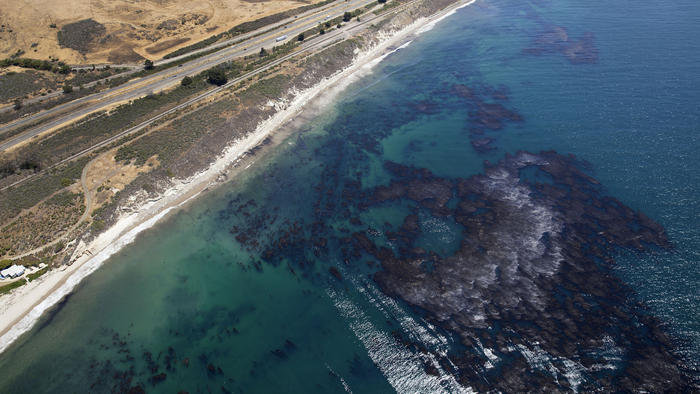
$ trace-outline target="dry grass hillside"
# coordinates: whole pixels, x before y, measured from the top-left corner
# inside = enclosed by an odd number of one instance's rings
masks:
[[[0,58],[5,58],[24,50],[23,56],[42,59],[57,58],[71,64],[110,63],[122,63],[139,61],[143,58],[157,59],[172,51],[229,29],[235,25],[318,1],[268,0],[65,0],[58,2],[51,0],[0,0]]]

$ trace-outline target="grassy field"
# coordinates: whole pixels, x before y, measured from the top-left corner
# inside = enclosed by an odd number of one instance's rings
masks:
[[[208,85],[200,78],[196,78],[192,85],[185,87],[180,86],[166,93],[151,95],[138,99],[129,104],[124,104],[107,113],[96,114],[88,119],[66,128],[43,139],[36,143],[27,146],[18,150],[17,156],[21,158],[26,156],[39,157],[42,163],[49,163],[58,161],[95,144],[113,135],[118,131],[131,127],[150,117],[155,113],[159,113],[196,93],[205,89]]]
[[[25,252],[50,242],[57,237],[63,235],[72,225],[76,223],[85,210],[83,194],[63,190],[41,203],[34,209],[16,218],[8,225],[0,229],[0,248],[13,254]]]
[[[58,88],[58,81],[54,78],[48,77],[37,71],[25,71],[23,72],[11,72],[0,75],[0,103],[5,102],[9,102],[18,97],[22,97],[43,90],[54,90]]]
[[[74,183],[80,178],[83,167],[89,159],[89,157],[83,157],[30,180],[16,187],[0,191],[0,223],[5,223],[12,218],[18,215],[24,209],[29,209],[56,192]]]
[[[21,279],[0,287],[0,294],[4,294],[9,292],[14,289],[19,287],[25,284],[27,282],[23,279]]]
[[[142,165],[150,157],[156,155],[163,166],[167,167],[176,159],[178,155],[190,148],[200,137],[214,128],[223,126],[226,120],[220,115],[235,108],[235,102],[230,99],[223,99],[187,114],[168,125],[119,148],[115,157],[117,161],[128,162],[133,162],[137,165]]]
[[[124,71],[124,69],[112,68],[101,70],[81,70],[72,72],[68,74],[58,74],[45,71],[37,71],[31,70],[19,72],[10,71],[0,75],[0,103],[10,103],[17,99],[26,99],[45,95],[57,91],[62,91],[62,87],[67,84],[75,87],[70,94],[61,94],[56,97],[48,98],[40,102],[30,103],[24,103],[21,108],[2,113],[0,113],[0,124],[10,122],[28,114],[32,114],[93,93],[112,86],[112,84],[101,84],[87,88],[83,85],[111,77]],[[112,78],[124,83],[130,78]],[[18,130],[10,134],[4,134],[5,138],[22,131]]]

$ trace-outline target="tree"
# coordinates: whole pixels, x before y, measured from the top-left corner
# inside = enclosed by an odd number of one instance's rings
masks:
[[[267,52],[264,47],[261,47],[261,49],[259,55],[261,58],[267,56]]]
[[[146,59],[144,63],[144,69],[146,70],[150,70],[154,69],[154,64],[152,60]]]
[[[324,35],[325,33],[325,31],[322,27],[319,31],[319,32],[320,35]]]
[[[326,28],[330,28],[331,27],[331,23],[330,22],[326,22],[325,24]]]
[[[343,21],[345,22],[349,22],[352,18],[352,14],[349,12],[345,12],[343,16]]]
[[[206,71],[207,81],[210,83],[219,86],[226,84],[228,80],[224,70],[220,67],[216,67]]]
[[[14,103],[13,108],[16,110],[18,110],[22,108],[22,102],[20,98],[18,98],[14,100]]]
[[[65,83],[63,86],[63,93],[65,94],[69,94],[73,92],[73,86],[69,83]]]
[[[379,5],[380,4],[383,4],[387,2],[387,0],[378,0]]]
[[[300,33],[297,38],[297,40],[301,42],[304,41],[305,37],[304,33]]]
[[[181,80],[181,85],[184,87],[190,86],[193,82],[193,79],[191,78],[192,77],[186,76]]]

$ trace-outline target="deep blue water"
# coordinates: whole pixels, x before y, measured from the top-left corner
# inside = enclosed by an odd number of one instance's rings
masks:
[[[309,123],[236,180],[221,187],[149,231],[85,281],[78,290],[0,358],[0,392],[50,392],[118,391],[139,385],[149,392],[392,392],[458,391],[461,386],[483,390],[490,387],[508,391],[642,388],[644,378],[634,366],[634,348],[669,349],[686,374],[697,376],[700,359],[700,227],[700,106],[700,5],[697,1],[647,2],[476,0],[380,63],[372,74],[351,85],[334,106]],[[568,265],[549,265],[545,258],[527,261],[527,238],[546,215],[523,199],[515,213],[499,206],[505,199],[483,192],[487,203],[474,214],[497,212],[482,228],[491,237],[481,238],[455,216],[439,210],[410,196],[380,202],[373,193],[380,186],[429,181],[428,195],[454,182],[443,208],[455,213],[460,202],[457,182],[484,173],[484,160],[494,163],[521,150],[576,155],[579,167],[600,182],[599,196],[610,196],[664,226],[671,247],[648,246],[643,252],[613,244],[599,255],[612,261],[595,272],[567,274]],[[473,267],[474,284],[461,297],[475,294],[458,318],[440,319],[441,305],[422,302],[401,290],[413,277],[378,279],[375,273],[387,270],[387,261],[358,246],[360,235],[378,248],[385,246],[400,258],[424,252],[419,272],[433,274],[470,239],[490,240],[483,256],[514,251],[518,265],[508,278],[507,265],[496,265],[495,280],[480,289],[480,282],[492,277]],[[591,337],[568,337],[576,312],[522,307],[584,298],[592,307],[581,318],[590,318]],[[417,226],[412,252],[402,251],[399,227],[414,212]],[[525,169],[519,177],[544,184],[561,182],[542,172]],[[612,280],[599,297],[583,275]],[[555,230],[547,230],[537,241],[552,249],[559,240]],[[553,206],[554,224],[570,211],[563,199]],[[613,222],[638,230],[638,222],[613,215]],[[671,345],[659,345],[654,327],[670,335]],[[429,170],[431,175],[417,175],[398,165]],[[523,370],[523,383],[513,382],[510,373]],[[488,316],[484,327],[477,318],[482,312]],[[649,323],[643,316],[655,316],[659,322]],[[541,333],[555,326],[553,337]],[[520,319],[506,318],[515,309]],[[508,299],[523,303],[506,307]],[[482,260],[475,254],[467,265]]]

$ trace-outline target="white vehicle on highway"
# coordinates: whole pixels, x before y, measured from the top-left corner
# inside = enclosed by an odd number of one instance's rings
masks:
[[[276,37],[276,42],[279,42],[284,40],[288,38],[288,36],[287,35],[283,35],[281,36],[277,38]]]

